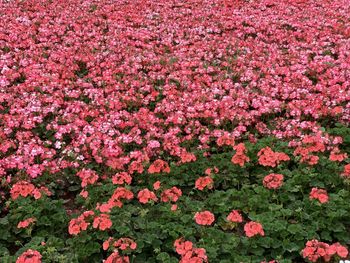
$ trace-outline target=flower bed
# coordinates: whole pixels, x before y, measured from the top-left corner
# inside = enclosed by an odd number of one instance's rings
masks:
[[[350,126],[350,5],[348,1],[282,0],[145,1],[69,0],[16,0],[0,2],[0,129],[0,262],[183,262],[337,262],[349,259],[350,233]]]

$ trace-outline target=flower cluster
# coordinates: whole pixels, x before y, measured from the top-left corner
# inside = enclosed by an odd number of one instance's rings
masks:
[[[238,223],[244,222],[243,221],[243,220],[242,216],[239,211],[235,210],[232,210],[229,215],[228,215],[226,219],[231,222]]]
[[[205,249],[201,248],[196,248],[194,247],[192,242],[191,241],[187,241],[182,238],[175,240],[174,245],[176,251],[181,257],[180,263],[203,263],[208,262],[208,261]]]
[[[38,251],[30,249],[29,249],[23,253],[17,258],[16,263],[41,263],[42,261],[42,256]]]
[[[204,211],[200,212],[196,212],[194,218],[196,223],[200,225],[210,225],[215,221],[215,217],[214,214],[209,211]]]
[[[283,183],[284,176],[281,174],[277,174],[273,173],[264,177],[263,182],[263,184],[266,188],[271,189],[275,189],[280,188]]]
[[[321,189],[314,187],[313,189],[312,187],[309,197],[312,201],[312,199],[318,200],[321,203],[327,203],[329,199],[329,197],[326,190],[322,189]]]
[[[302,252],[303,257],[306,258],[312,262],[316,262],[320,259],[322,259],[326,262],[329,262],[331,260],[332,256],[337,255],[341,258],[345,258],[348,256],[348,252],[347,248],[338,243],[335,243],[331,245],[328,244],[315,239],[307,242],[305,247]]]
[[[34,218],[28,218],[24,220],[19,222],[17,226],[17,228],[26,228],[31,224],[35,222],[37,220]]]
[[[158,199],[155,194],[155,193],[151,191],[148,189],[145,189],[141,190],[138,194],[138,196],[137,196],[140,203],[145,204],[149,202],[150,200],[157,201]]]
[[[126,249],[135,250],[137,247],[137,245],[132,239],[128,238],[121,238],[115,241],[114,240],[111,236],[110,238],[103,242],[103,249],[106,250],[111,246],[115,249],[116,248],[122,250],[128,250]]]
[[[206,177],[199,177],[195,182],[195,188],[202,191],[203,189],[204,191],[204,188],[212,189],[213,187],[213,183],[214,183],[213,179],[209,176],[204,176]]]
[[[245,163],[250,161],[249,157],[247,156],[246,155],[247,151],[244,144],[242,143],[239,144],[233,147],[236,152],[234,156],[232,157],[231,161],[233,164],[237,164],[243,167]]]
[[[289,156],[287,154],[280,152],[274,152],[270,147],[266,146],[265,148],[261,149],[258,153],[259,160],[258,160],[260,165],[266,166],[275,167],[281,162],[290,160]]]
[[[91,223],[87,222],[87,219],[95,215],[93,211],[85,211],[83,214],[78,217],[71,220],[69,224],[68,230],[69,234],[74,235],[78,235],[81,231],[85,231],[90,224]]]
[[[257,222],[252,221],[247,223],[244,226],[244,230],[247,237],[252,237],[258,235],[264,236],[265,234],[263,228],[261,224]]]
[[[39,188],[36,187],[32,184],[26,181],[19,181],[13,185],[10,192],[11,194],[11,198],[15,200],[16,199],[20,196],[25,197],[29,196],[33,196],[36,200],[37,199],[41,198],[43,192],[44,193],[49,197],[51,194],[51,192],[47,188],[43,186]]]

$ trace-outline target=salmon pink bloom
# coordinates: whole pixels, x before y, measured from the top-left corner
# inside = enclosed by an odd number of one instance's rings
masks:
[[[350,178],[350,164],[346,164],[344,167],[344,170],[342,174],[340,175],[343,176],[345,178]]]
[[[229,215],[228,215],[226,219],[231,222],[239,223],[244,221],[243,220],[242,216],[238,210],[232,210]]]
[[[41,254],[37,251],[35,250],[29,249],[23,253],[17,258],[16,263],[40,263],[42,262],[42,258]]]
[[[214,214],[209,211],[204,211],[202,212],[197,212],[194,217],[195,218],[195,222],[200,225],[211,225],[214,221],[215,219]]]
[[[170,168],[167,162],[164,161],[160,159],[158,159],[152,163],[148,169],[148,171],[150,174],[157,173],[162,173],[160,172],[166,173],[170,173]]]
[[[273,152],[271,148],[267,146],[259,151],[257,155],[258,155],[259,159],[259,164],[265,166],[275,167],[281,162],[290,160],[289,156],[287,154],[280,152]]]
[[[234,156],[232,157],[231,161],[233,164],[237,164],[243,167],[245,163],[250,161],[249,157],[245,155],[247,151],[244,144],[242,143],[240,143],[232,148],[235,150],[236,150],[236,152]]]
[[[271,189],[275,189],[279,188],[283,184],[283,180],[284,178],[282,174],[276,174],[272,173],[264,177],[263,182],[263,184],[266,188]]]
[[[189,251],[191,251],[193,247],[193,243],[189,241],[186,241],[182,238],[175,240],[174,245],[176,252],[180,255],[184,255]]]
[[[121,238],[114,242],[113,246],[122,250],[126,250],[128,249],[135,250],[137,247],[137,245],[132,239],[128,238]]]
[[[257,222],[252,221],[247,223],[246,223],[244,227],[244,230],[247,237],[252,237],[256,235],[259,235],[264,236],[264,232],[263,228],[261,224]]]
[[[119,255],[118,251],[116,251],[112,253],[107,259],[102,262],[105,263],[129,263],[130,261],[128,256],[123,256]]]
[[[110,216],[107,214],[100,214],[100,215],[94,218],[93,224],[93,228],[99,228],[99,230],[103,231],[110,228],[112,225],[112,221],[110,220]]]
[[[69,234],[73,235],[77,235],[82,231],[86,230],[89,224],[91,223],[86,222],[82,216],[78,216],[80,217],[71,220],[69,224],[68,230]]]
[[[196,180],[195,184],[195,188],[202,191],[203,190],[207,187],[208,189],[212,189],[213,187],[213,179],[209,176],[204,176],[206,177],[201,177]]]
[[[327,203],[329,199],[328,195],[326,190],[317,188],[312,188],[312,189],[310,193],[310,199],[315,199],[319,201],[321,203]]]
[[[112,178],[112,182],[113,184],[117,184],[120,185],[125,183],[129,185],[131,184],[132,178],[127,172],[122,172],[115,174]]]
[[[12,199],[16,200],[19,196],[26,197],[29,195],[32,195],[33,191],[36,189],[34,185],[25,181],[19,181],[13,185],[10,192],[11,194]]]
[[[328,253],[331,255],[337,254],[340,258],[345,258],[347,257],[349,253],[347,248],[346,247],[341,245],[341,244],[337,242],[329,246]]]
[[[160,188],[161,184],[161,182],[160,181],[156,181],[153,185],[153,189],[156,190],[158,190]]]
[[[151,191],[147,189],[145,189],[141,190],[138,194],[138,198],[140,203],[145,204],[149,202],[151,200],[156,201],[158,200],[155,194]]]
[[[88,185],[93,184],[98,180],[98,176],[96,172],[92,170],[88,169],[83,169],[77,173],[77,175],[82,181],[81,185],[82,187],[86,187]]]
[[[161,194],[161,198],[162,202],[176,202],[182,194],[182,190],[176,187],[172,187],[172,188],[164,190],[165,191]]]
[[[19,222],[17,226],[17,228],[25,228],[29,226],[30,224],[35,222],[35,218],[29,218],[27,219],[26,219],[22,221]]]

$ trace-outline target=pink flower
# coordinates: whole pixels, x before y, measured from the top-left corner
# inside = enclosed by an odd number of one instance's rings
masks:
[[[81,178],[82,181],[81,186],[84,187],[88,185],[93,184],[98,180],[98,176],[96,172],[92,170],[88,169],[83,169],[77,173],[77,176]]]
[[[233,164],[237,164],[243,167],[245,163],[250,161],[250,158],[247,156],[246,155],[247,151],[244,144],[243,143],[239,143],[239,144],[233,147],[236,151],[235,155],[232,157],[231,161]]]
[[[100,214],[100,215],[94,218],[93,224],[93,228],[98,228],[102,231],[103,231],[110,228],[112,225],[112,221],[110,220],[110,216],[107,214]]]
[[[195,222],[200,225],[211,225],[214,221],[215,219],[214,214],[209,211],[204,211],[202,212],[197,212],[194,217],[195,218]]]
[[[186,241],[182,238],[175,240],[174,245],[175,248],[177,253],[180,255],[184,255],[185,254],[189,251],[191,251],[193,247],[193,243],[189,241]]]
[[[41,255],[38,251],[29,249],[23,253],[17,258],[16,263],[39,263],[43,262],[41,260],[42,256]]]
[[[158,190],[160,188],[161,184],[161,182],[160,181],[156,181],[153,185],[153,189],[156,190]]]
[[[140,203],[145,204],[149,202],[151,200],[156,201],[158,200],[155,194],[151,191],[147,189],[145,189],[141,190],[138,194],[138,198]]]
[[[182,193],[181,189],[180,189],[176,187],[172,187],[172,188],[164,190],[162,194],[161,193],[161,198],[162,202],[175,202],[181,197]]]
[[[238,222],[243,222],[243,220],[242,216],[238,210],[232,210],[228,216],[227,215],[227,220],[231,222],[235,222],[240,223]]]
[[[283,180],[284,178],[282,174],[276,174],[272,173],[264,177],[263,182],[263,184],[266,188],[271,189],[275,189],[279,188],[283,184]]]
[[[329,199],[328,195],[326,190],[317,188],[312,188],[309,198],[311,199],[315,199],[319,201],[321,203],[327,203]]]
[[[148,171],[150,174],[157,173],[162,173],[160,172],[166,173],[170,173],[170,168],[167,162],[164,161],[160,159],[157,159],[153,164],[152,163],[148,169]]]
[[[343,246],[339,243],[335,243],[331,245],[328,250],[328,254],[332,255],[337,254],[338,256],[342,258],[346,258],[348,255],[348,249],[344,246]]]
[[[115,174],[112,178],[112,182],[113,184],[117,184],[120,185],[125,183],[129,185],[130,183],[131,185],[132,177],[126,172],[122,172]]]
[[[212,189],[213,187],[213,183],[214,183],[212,178],[210,176],[206,176],[204,177],[200,177],[196,180],[195,184],[195,188],[202,191],[203,190],[207,187],[208,189]]]
[[[68,229],[69,234],[73,235],[77,235],[82,231],[86,230],[88,226],[91,223],[86,222],[83,217],[80,216],[80,217],[73,219],[70,221]]]
[[[244,227],[244,230],[247,237],[252,237],[256,235],[259,235],[264,236],[264,232],[263,228],[261,224],[257,222],[252,221],[247,223],[246,223]]]
[[[17,228],[25,228],[29,226],[30,224],[35,222],[37,220],[34,218],[30,218],[26,219],[22,221],[19,222],[17,226]]]
[[[118,251],[116,251],[112,253],[107,259],[102,262],[105,263],[129,263],[130,261],[128,256],[123,256],[119,255]]]

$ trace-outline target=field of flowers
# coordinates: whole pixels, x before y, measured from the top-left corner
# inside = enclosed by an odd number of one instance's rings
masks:
[[[199,263],[203,262],[241,263],[269,263],[334,262],[349,259],[350,229],[350,0],[6,0],[0,1],[0,263],[98,263],[154,263]]]

